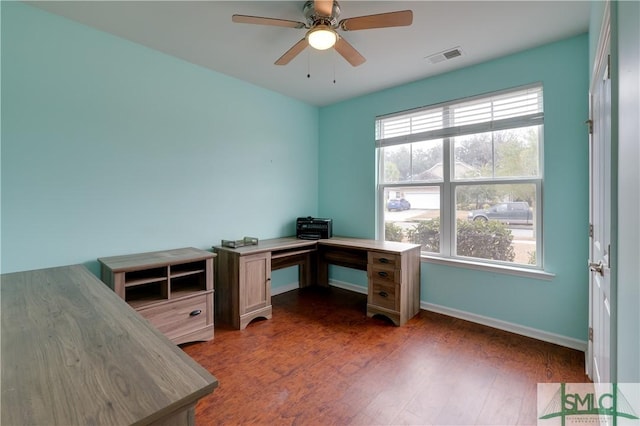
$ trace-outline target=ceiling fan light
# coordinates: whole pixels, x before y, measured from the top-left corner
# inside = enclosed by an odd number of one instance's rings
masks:
[[[318,50],[325,50],[330,48],[334,46],[337,41],[338,36],[335,31],[326,25],[319,25],[307,32],[307,39],[309,44],[314,48]]]

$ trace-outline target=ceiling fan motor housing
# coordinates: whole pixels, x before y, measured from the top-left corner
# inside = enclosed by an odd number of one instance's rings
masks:
[[[307,0],[303,7],[303,13],[307,21],[307,26],[311,28],[318,24],[322,24],[327,25],[333,28],[336,28],[338,24],[338,18],[340,14],[340,6],[337,1],[333,1],[332,12],[330,17],[324,16],[317,14],[315,9],[313,0]]]

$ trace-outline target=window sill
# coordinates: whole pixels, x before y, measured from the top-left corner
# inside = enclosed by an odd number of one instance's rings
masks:
[[[422,255],[420,260],[425,262],[455,267],[459,267],[476,270],[513,275],[528,278],[550,281],[555,277],[555,274],[539,270],[532,269],[490,264],[463,260]]]

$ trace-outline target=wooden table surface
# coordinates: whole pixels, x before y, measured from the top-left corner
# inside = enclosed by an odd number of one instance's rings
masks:
[[[313,247],[319,245],[377,251],[401,253],[421,247],[420,244],[413,244],[346,237],[337,236],[327,239],[309,240],[292,237],[288,237],[260,240],[257,245],[249,245],[236,248],[232,248],[221,246],[214,246],[215,250],[234,252],[243,255],[255,254],[261,252]]]
[[[1,296],[1,425],[110,425],[149,424],[194,405],[198,399],[212,392],[218,384],[218,380],[151,326],[112,291],[81,265],[2,274],[0,284]]]
[[[376,240],[337,236],[327,239],[322,239],[318,240],[318,245],[339,247],[346,248],[350,248],[361,249],[371,251],[402,253],[419,248],[420,244],[403,243],[397,242]]]

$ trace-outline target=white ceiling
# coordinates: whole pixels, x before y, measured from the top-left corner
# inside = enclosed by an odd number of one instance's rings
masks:
[[[273,63],[305,34],[305,30],[279,27],[231,23],[233,13],[305,21],[302,11],[303,1],[263,1],[56,1],[34,2],[38,7],[193,63],[315,105],[321,106],[467,66],[586,32],[588,28],[590,1],[340,1],[342,13],[339,19],[406,9],[413,10],[413,26],[339,33],[368,60],[355,69],[334,51],[318,51],[308,48],[286,66],[277,66]],[[454,47],[461,47],[463,56],[435,64],[428,62],[425,57]]]

